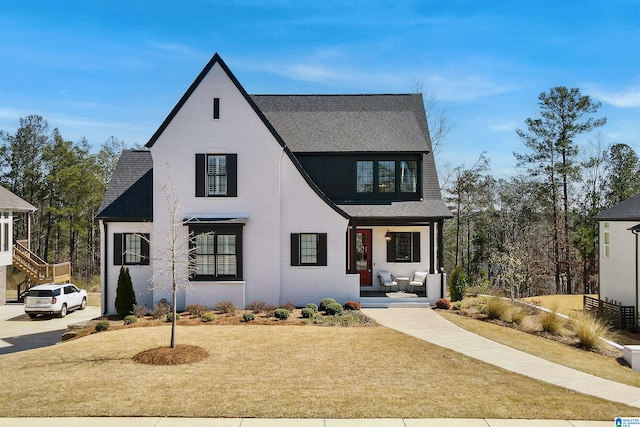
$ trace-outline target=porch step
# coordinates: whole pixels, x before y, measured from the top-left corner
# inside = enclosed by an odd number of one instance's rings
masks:
[[[386,297],[361,297],[359,302],[360,302],[362,308],[429,308],[430,306],[429,298],[419,297],[418,298],[414,297],[403,298],[399,297],[392,298]]]

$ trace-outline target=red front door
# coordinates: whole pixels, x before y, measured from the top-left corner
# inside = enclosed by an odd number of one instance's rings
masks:
[[[372,230],[366,229],[358,229],[356,233],[355,246],[355,264],[356,270],[360,276],[360,286],[372,286],[372,259],[371,254]]]

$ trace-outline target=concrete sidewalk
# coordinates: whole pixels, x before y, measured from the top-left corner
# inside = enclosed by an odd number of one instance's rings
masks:
[[[559,365],[474,334],[458,326],[438,315],[433,309],[417,308],[372,308],[361,310],[368,316],[374,319],[380,324],[429,342],[455,351],[496,366],[552,384],[586,394],[640,408],[640,388],[632,387]]]
[[[614,420],[608,421],[575,421],[553,420],[525,420],[475,419],[400,419],[396,418],[386,419],[297,419],[213,418],[161,418],[157,417],[139,418],[112,417],[108,418],[0,418],[0,427],[14,427],[18,426],[41,427],[108,427],[615,427]]]

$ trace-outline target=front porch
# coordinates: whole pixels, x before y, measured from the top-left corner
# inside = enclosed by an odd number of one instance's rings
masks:
[[[347,271],[352,274],[358,273],[360,280],[360,303],[381,306],[407,304],[423,304],[432,305],[446,293],[446,280],[442,266],[443,251],[442,220],[414,219],[396,219],[387,219],[351,220],[347,236],[348,252]],[[389,272],[398,285],[391,288],[380,285],[379,273],[383,271]],[[422,273],[422,285],[414,286],[410,284],[418,272]]]

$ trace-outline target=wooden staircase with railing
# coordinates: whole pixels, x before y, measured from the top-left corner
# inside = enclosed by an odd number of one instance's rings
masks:
[[[13,257],[12,262],[14,267],[17,268],[25,274],[25,280],[17,285],[18,301],[22,301],[30,287],[45,283],[68,283],[71,278],[71,264],[68,262],[53,264],[48,263],[29,250],[27,241],[18,241],[14,244]]]

